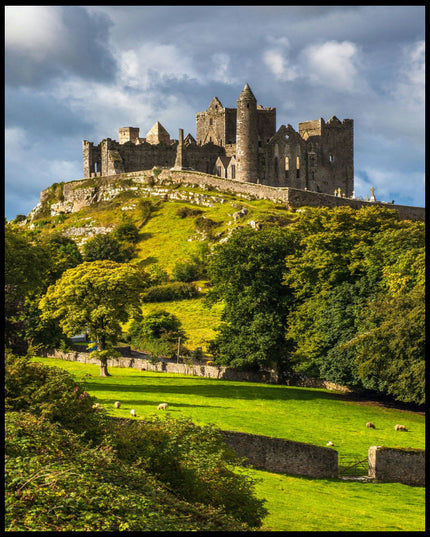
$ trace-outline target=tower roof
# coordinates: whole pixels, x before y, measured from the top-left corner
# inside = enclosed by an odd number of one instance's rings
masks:
[[[248,83],[246,83],[239,97],[239,99],[252,99],[256,101],[256,99]]]
[[[147,134],[146,137],[146,142],[153,144],[157,144],[161,142],[170,142],[170,136],[166,129],[162,126],[160,122],[157,121]]]

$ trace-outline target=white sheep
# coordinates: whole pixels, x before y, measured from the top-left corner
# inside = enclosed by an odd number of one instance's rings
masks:
[[[114,404],[114,407],[117,409],[119,409],[121,405],[122,404],[118,401],[117,400]]]
[[[375,425],[371,422],[367,422],[369,423],[366,423],[366,427],[368,428],[372,428],[375,429]]]
[[[325,445],[330,446],[334,446],[334,443],[331,441],[330,441]]]
[[[396,424],[394,428],[395,428],[396,432],[398,430],[403,431],[407,431],[407,429],[404,425]]]
[[[166,403],[162,403],[158,405],[157,410],[167,410],[168,408],[168,404]]]
[[[135,409],[132,409],[130,412],[130,413],[132,417],[136,417],[136,413]]]

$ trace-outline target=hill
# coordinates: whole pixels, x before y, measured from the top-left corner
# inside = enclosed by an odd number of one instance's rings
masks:
[[[139,230],[138,239],[131,262],[139,262],[150,271],[165,271],[170,278],[176,264],[189,261],[194,257],[201,257],[215,245],[226,240],[235,228],[243,226],[261,227],[267,225],[287,226],[298,218],[297,213],[274,201],[267,199],[257,199],[252,194],[244,195],[212,190],[206,186],[180,184],[157,177],[160,170],[153,171],[135,178],[95,178],[67,183],[56,183],[42,192],[40,203],[26,219],[19,217],[20,225],[33,231],[41,237],[58,234],[73,238],[82,252],[85,243],[96,235],[111,233],[120,224],[125,222],[134,224]],[[193,299],[145,304],[144,313],[161,308],[177,315],[186,331],[190,348],[205,347],[208,340],[214,336],[213,327],[219,323],[221,310],[219,305],[209,309],[202,304],[207,282],[197,280],[198,296]]]

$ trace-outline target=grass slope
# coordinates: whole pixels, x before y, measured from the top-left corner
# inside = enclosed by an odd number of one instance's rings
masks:
[[[330,439],[339,454],[366,457],[369,445],[421,448],[425,446],[424,436],[425,420],[424,416],[404,411],[354,403],[343,397],[325,390],[217,380],[179,375],[146,372],[125,368],[110,368],[111,377],[99,378],[99,366],[51,359],[36,358],[46,364],[59,366],[73,373],[77,379],[85,379],[87,391],[98,398],[113,416],[129,417],[132,407],[140,418],[156,413],[156,406],[161,402],[169,402],[169,413],[173,416],[189,415],[196,424],[213,424],[222,429],[248,432],[306,442],[324,446]],[[331,480],[316,480],[279,475],[253,470],[262,479],[257,488],[257,493],[268,500],[269,515],[263,524],[272,530],[305,531],[424,531],[424,489],[397,484],[372,484]],[[393,431],[396,423],[403,423],[410,430],[406,433]],[[364,427],[368,420],[376,424],[375,430]],[[114,409],[113,404],[117,400],[122,402],[121,409]]]

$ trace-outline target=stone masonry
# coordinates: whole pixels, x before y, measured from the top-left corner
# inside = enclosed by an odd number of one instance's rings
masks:
[[[276,129],[276,108],[259,106],[250,86],[246,84],[237,101],[237,108],[225,108],[217,97],[213,98],[207,110],[196,114],[196,140],[190,133],[185,137],[181,128],[178,141],[173,139],[158,121],[142,139],[138,127],[123,127],[119,129],[119,142],[108,138],[97,144],[83,140],[84,178],[113,175],[150,169],[154,167],[193,170],[234,180],[278,187],[288,187],[330,194],[337,193],[346,197],[353,196],[353,119],[338,120],[334,115],[327,123],[322,118],[300,123],[298,132],[289,124]]]

